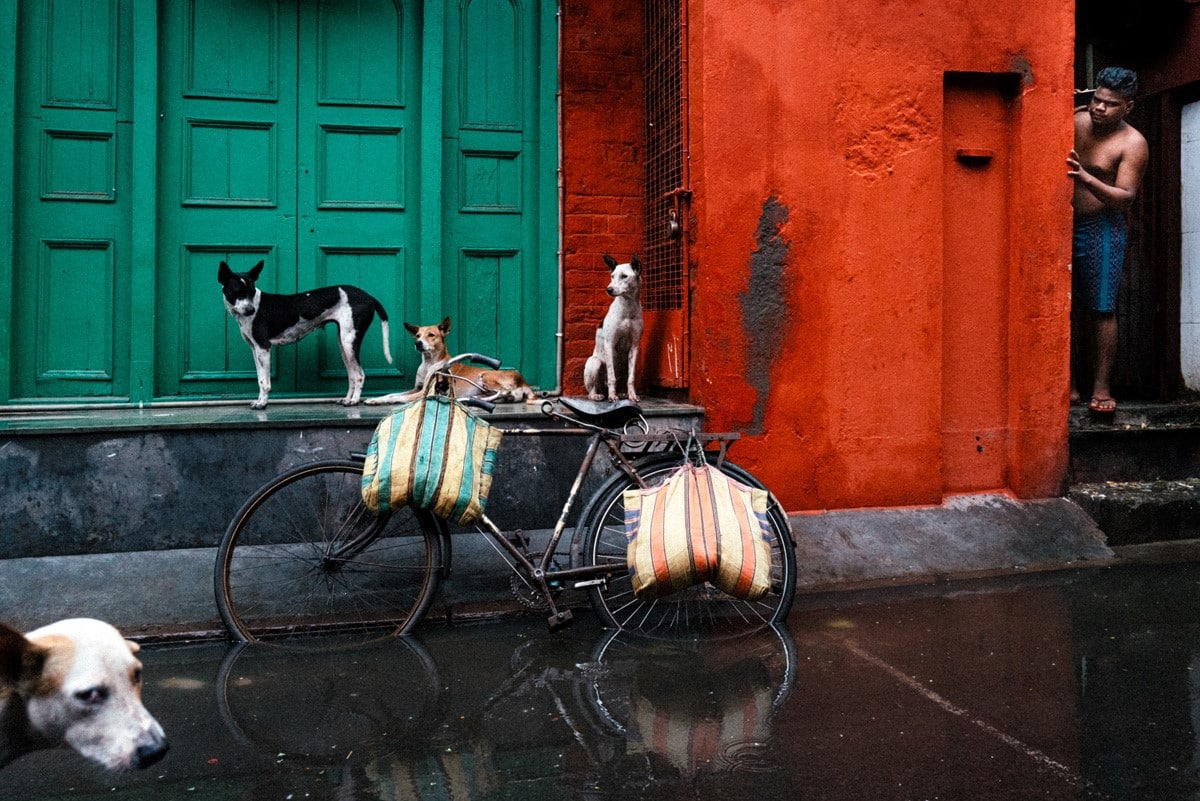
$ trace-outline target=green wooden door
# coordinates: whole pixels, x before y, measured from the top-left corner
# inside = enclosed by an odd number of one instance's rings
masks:
[[[250,396],[256,392],[251,354],[224,310],[215,276],[221,258],[241,270],[264,258],[263,289],[285,293],[343,281],[361,286],[382,300],[392,319],[392,345],[401,374],[384,362],[377,322],[362,347],[368,392],[392,390],[410,383],[417,362],[399,322],[431,323],[448,314],[457,320],[453,347],[497,353],[542,387],[555,385],[556,314],[554,80],[546,81],[539,64],[555,53],[553,14],[539,4],[496,0],[450,0],[444,8],[395,0],[326,0],[319,2],[260,0],[193,0],[161,4],[160,94],[163,117],[159,183],[158,386],[159,396]],[[343,393],[346,379],[332,330],[274,352],[272,397]]]
[[[21,0],[15,12],[0,15],[0,44],[16,55],[16,77],[0,76],[15,96],[12,125],[0,124],[0,149],[11,143],[14,181],[2,205],[11,210],[12,260],[0,322],[11,321],[0,389],[0,402],[103,400],[123,403],[256,395],[251,355],[223,307],[215,273],[222,258],[241,270],[265,259],[262,289],[287,293],[330,283],[353,282],[378,296],[391,315],[397,368],[384,362],[377,323],[363,345],[368,394],[410,385],[417,358],[399,323],[455,319],[451,347],[494,353],[544,389],[557,385],[558,275],[557,250],[556,3],[544,0]],[[343,394],[345,374],[330,333],[275,351],[273,397]]]
[[[335,283],[354,283],[377,296],[393,316],[404,318],[417,281],[407,198],[414,193],[414,130],[419,69],[415,5],[384,0],[308,3],[196,0],[164,4],[161,93],[164,117],[160,228],[160,390],[164,395],[251,394],[255,373],[249,350],[222,305],[215,272],[222,258],[241,271],[263,258],[267,264],[259,288],[283,294]],[[273,396],[343,393],[346,379],[332,328],[273,353]],[[390,376],[377,322],[363,348],[362,361],[369,375]]]
[[[130,155],[127,137],[131,100],[128,78],[129,18],[117,0],[58,0],[22,4],[17,48],[23,68],[18,70],[13,135],[15,178],[13,197],[12,315],[9,330],[9,398],[20,402],[49,398],[120,400],[129,396],[128,334],[130,313],[128,287],[132,278],[128,206],[121,202],[129,192]]]
[[[538,67],[554,58],[553,9],[509,0],[469,0],[447,4],[443,165],[445,170],[443,275],[447,313],[453,316],[459,348],[497,354],[507,365],[520,369],[535,386],[554,386],[555,359],[556,304],[544,300],[556,297],[557,269],[554,246],[557,224],[553,165],[555,158],[554,75]]]

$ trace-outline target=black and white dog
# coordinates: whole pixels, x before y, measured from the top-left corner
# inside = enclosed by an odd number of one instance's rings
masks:
[[[271,346],[293,343],[330,322],[336,323],[339,330],[339,344],[348,379],[348,393],[339,403],[350,406],[359,404],[365,374],[358,360],[361,344],[376,312],[381,320],[384,356],[391,363],[388,317],[381,303],[362,289],[349,285],[330,286],[296,294],[274,294],[261,291],[254,285],[265,265],[262,260],[246,273],[236,273],[223,261],[219,265],[218,280],[223,288],[225,306],[237,322],[242,336],[252,349],[259,388],[258,398],[250,405],[255,409],[265,409],[271,385],[270,368]]]

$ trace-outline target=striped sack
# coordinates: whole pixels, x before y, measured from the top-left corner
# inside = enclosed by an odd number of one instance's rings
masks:
[[[440,516],[466,525],[482,515],[492,480],[497,449],[502,432],[452,399],[444,396],[431,395],[398,408],[378,425],[367,450],[362,482],[362,496],[365,504],[374,511],[390,511],[406,504],[428,509]]]
[[[714,467],[685,464],[657,487],[624,491],[625,529],[628,540],[627,558],[635,596],[644,601],[662,597],[696,584],[709,582],[730,595],[750,601],[761,597],[770,587],[771,528],[767,515],[769,493],[763,489],[752,488],[729,477]]]

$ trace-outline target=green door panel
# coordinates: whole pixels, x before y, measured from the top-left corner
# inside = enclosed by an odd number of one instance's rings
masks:
[[[295,292],[296,126],[294,99],[296,92],[295,7],[270,0],[189,0],[160,4],[159,101],[161,114],[158,201],[158,304],[157,393],[161,396],[243,396],[257,392],[252,355],[224,308],[216,274],[221,259],[243,272],[262,259],[267,265],[259,284],[264,291]],[[284,348],[273,354],[272,371],[282,396],[295,375],[296,350]]]
[[[13,144],[17,169],[13,192],[17,231],[13,268],[13,322],[11,328],[11,396],[20,401],[59,398],[123,399],[129,392],[128,328],[130,265],[127,209],[117,201],[128,194],[130,95],[127,82],[129,7],[114,0],[63,0],[22,4],[18,51],[26,68],[19,72]]]
[[[303,5],[299,19],[298,146],[297,273],[301,287],[346,283],[358,285],[379,299],[392,319],[391,346],[409,383],[417,365],[410,347],[399,348],[400,322],[416,309],[421,290],[415,243],[419,231],[414,199],[419,197],[420,3],[385,0],[358,0]],[[333,326],[297,344],[299,363],[316,367],[298,371],[295,390],[307,394],[345,394],[346,378]],[[360,360],[368,376],[366,391],[395,391],[406,380],[384,359],[379,320],[374,321],[361,348]]]
[[[552,10],[540,3],[515,0],[466,0],[447,4],[444,130],[444,287],[452,289],[444,299],[445,310],[458,322],[452,340],[459,350],[490,351],[510,367],[520,369],[534,386],[555,387],[557,310],[557,267],[555,255],[557,211],[553,186],[554,169],[538,144],[555,136],[554,93],[541,83],[539,65],[547,52],[553,52],[555,29]]]

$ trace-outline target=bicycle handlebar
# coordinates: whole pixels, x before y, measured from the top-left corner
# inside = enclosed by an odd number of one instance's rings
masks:
[[[441,369],[444,370],[454,364],[465,361],[470,361],[485,365],[491,369],[499,369],[501,362],[500,360],[492,357],[477,353],[464,353],[455,356],[449,359],[443,364]]]
[[[477,407],[489,413],[495,410],[496,404],[480,398],[472,397],[461,399],[459,402],[464,405]]]

